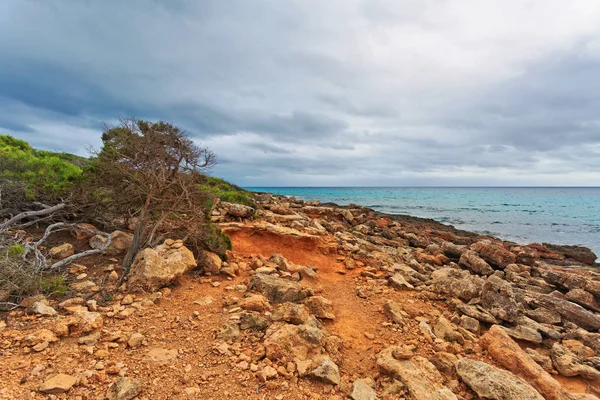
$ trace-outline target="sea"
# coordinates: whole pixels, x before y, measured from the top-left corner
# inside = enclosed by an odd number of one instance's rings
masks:
[[[354,204],[391,214],[401,214],[432,219],[461,229],[490,235],[519,243],[547,242],[545,243],[579,245],[588,247],[600,257],[600,187],[253,187],[245,189],[260,192],[266,192],[294,197],[304,200],[318,200],[322,202],[333,202],[341,205]]]

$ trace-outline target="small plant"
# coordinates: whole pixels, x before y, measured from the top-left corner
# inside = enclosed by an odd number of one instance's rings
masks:
[[[18,258],[23,254],[25,250],[24,246],[18,243],[16,243],[8,247],[7,251],[7,255],[8,257],[13,259]]]
[[[45,294],[49,295],[53,295],[57,297],[64,297],[68,291],[68,287],[66,283],[65,277],[61,275],[54,276],[50,276],[41,278],[39,282],[40,286],[40,290]]]
[[[219,198],[221,201],[235,203],[249,206],[256,207],[252,194],[245,190],[222,179],[215,177],[205,176],[205,181],[199,185],[199,191],[206,193],[212,198]],[[210,200],[207,204],[207,208],[210,208],[211,202]]]

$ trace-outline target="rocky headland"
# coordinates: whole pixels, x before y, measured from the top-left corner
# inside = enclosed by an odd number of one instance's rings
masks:
[[[66,275],[70,296],[61,299],[39,296],[25,299],[18,308],[0,315],[0,399],[349,399],[358,400],[387,399],[521,399],[592,400],[600,394],[600,275],[595,270],[596,256],[586,248],[540,244],[522,245],[455,229],[430,220],[381,214],[358,206],[341,207],[266,194],[255,194],[257,208],[224,202],[214,204],[212,218],[233,241],[225,262],[214,253],[193,254],[182,241],[170,240],[139,252],[128,280],[113,296],[99,296],[99,288],[110,289],[120,277],[120,262],[132,236],[127,231],[115,231],[108,254],[81,259],[81,264],[71,264]],[[77,251],[102,246],[107,239],[79,233],[55,243],[49,254],[58,259]]]

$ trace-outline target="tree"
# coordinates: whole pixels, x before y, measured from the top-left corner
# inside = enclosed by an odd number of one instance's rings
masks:
[[[151,244],[159,226],[166,224],[193,227],[206,223],[206,195],[199,190],[198,184],[201,180],[202,172],[216,164],[215,156],[209,149],[197,146],[185,133],[175,126],[161,121],[156,123],[139,120],[130,119],[121,121],[118,126],[105,127],[102,137],[103,148],[95,154],[96,158],[84,181],[86,191],[97,199],[103,207],[128,217],[135,222],[133,242],[124,259],[122,280],[128,273],[136,255],[143,245]]]

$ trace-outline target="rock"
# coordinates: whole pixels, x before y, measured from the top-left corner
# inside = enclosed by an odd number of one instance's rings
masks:
[[[311,296],[303,302],[308,308],[312,314],[314,314],[317,318],[335,320],[335,316],[333,313],[333,307],[331,301],[321,296]]]
[[[488,355],[499,364],[523,379],[536,389],[545,399],[552,400],[572,400],[569,394],[563,386],[550,375],[539,365],[509,337],[507,333],[498,325],[493,325],[487,333],[480,338],[480,345],[488,351]]]
[[[499,323],[498,319],[497,319],[492,315],[481,307],[473,305],[458,303],[456,306],[457,310],[464,314],[468,316],[476,319],[479,321],[484,322],[490,324],[495,324]]]
[[[262,382],[266,382],[267,380],[276,378],[278,375],[278,373],[276,369],[270,366],[267,366],[257,374],[258,379]]]
[[[257,291],[263,294],[269,301],[273,303],[296,302],[301,301],[312,295],[312,290],[303,287],[299,284],[285,279],[270,275],[260,274],[254,274],[250,279],[248,289]]]
[[[262,331],[266,329],[268,324],[266,319],[258,312],[244,312],[240,314],[240,324],[239,326],[241,330],[246,330],[250,329],[253,330]]]
[[[538,352],[531,348],[527,348],[526,353],[539,365],[546,371],[550,373],[554,372],[553,371],[553,366],[551,358]]]
[[[559,313],[563,319],[574,323],[582,328],[589,330],[596,330],[600,329],[600,316],[593,313],[576,304],[569,301],[560,299],[551,295],[538,294],[535,299],[535,303],[540,306],[553,310]]]
[[[405,289],[414,289],[414,286],[408,282],[406,280],[402,274],[399,273],[394,275],[388,279],[388,284],[393,288],[402,290]]]
[[[392,319],[392,321],[400,325],[403,325],[405,320],[404,316],[404,312],[400,306],[400,305],[395,302],[389,299],[384,305],[384,311],[387,316]]]
[[[173,282],[179,276],[197,266],[192,252],[184,246],[172,248],[164,244],[153,249],[147,248],[138,253],[131,268],[128,284],[128,289],[135,291],[154,291]]]
[[[146,359],[153,362],[160,363],[165,363],[173,360],[177,358],[178,352],[176,349],[167,349],[154,347],[149,349],[146,355]]]
[[[494,244],[487,244],[480,242],[472,246],[477,248],[481,258],[490,264],[498,268],[503,269],[508,265],[516,263],[516,255],[506,249],[502,246]]]
[[[53,375],[44,381],[40,386],[38,390],[39,391],[46,394],[55,394],[64,393],[70,390],[77,382],[77,378],[67,374],[59,373],[60,374]]]
[[[78,240],[89,240],[95,234],[92,232],[97,232],[98,230],[95,226],[88,223],[78,223],[78,226],[70,233]],[[93,231],[91,232],[88,231]]]
[[[477,255],[474,251],[466,250],[460,257],[459,264],[480,275],[490,275],[494,273],[494,271],[488,263]]]
[[[459,376],[478,396],[485,399],[502,400],[545,400],[534,388],[525,381],[510,372],[494,367],[486,363],[465,358],[463,358],[458,361],[456,369]]]
[[[131,246],[133,239],[133,234],[117,230],[111,233],[111,243],[107,250],[110,253],[115,254],[120,253],[126,250]],[[89,241],[89,244],[92,249],[101,249],[105,247],[108,240],[106,236],[98,234],[91,237]]]
[[[121,377],[116,381],[109,386],[105,399],[108,400],[132,400],[142,392],[143,386],[143,382],[127,377]]]
[[[502,327],[508,335],[514,339],[526,341],[537,344],[542,344],[542,337],[540,333],[536,330],[526,326],[519,325],[513,328]]]
[[[480,330],[480,324],[478,320],[469,316],[463,314],[460,318],[460,326],[469,331],[473,333],[478,334]]]
[[[514,295],[511,284],[496,276],[490,276],[484,284],[481,294],[481,306],[486,309],[494,316],[502,320],[509,322],[513,322],[519,314],[519,308]]]
[[[218,275],[222,267],[222,261],[220,257],[216,254],[208,251],[201,251],[199,255],[199,260],[200,266],[204,271],[209,272],[214,275]]]
[[[352,391],[350,397],[353,400],[376,400],[377,396],[375,390],[368,384],[366,380],[362,379],[357,379],[353,384]]]
[[[432,283],[432,290],[437,293],[445,294],[450,296],[459,298],[465,301],[468,301],[479,296],[484,282],[480,277],[471,275],[469,271],[455,269],[453,268],[441,268],[433,272],[431,276],[433,280]]]
[[[436,337],[451,343],[457,342],[460,344],[464,344],[465,340],[463,336],[456,330],[454,325],[444,317],[440,317],[437,321],[433,328],[433,331]]]
[[[555,245],[544,243],[545,246],[552,251],[553,251],[565,254],[567,257],[585,264],[589,265],[593,265],[597,257],[590,249],[585,247],[572,245]]]
[[[543,307],[539,307],[533,310],[526,310],[525,314],[530,318],[538,322],[543,323],[554,325],[556,324],[560,324],[562,320],[560,315],[558,312]]]
[[[197,299],[192,302],[192,304],[203,306],[206,306],[211,304],[215,301],[214,297],[210,296],[206,296]]]
[[[224,323],[219,329],[219,331],[216,336],[218,339],[227,340],[225,341],[235,340],[239,337],[240,333],[239,325],[232,323]]]
[[[65,323],[68,327],[69,333],[73,335],[92,332],[94,330],[102,328],[104,322],[102,316],[97,312],[91,312],[87,311],[79,310],[65,320]]]
[[[406,385],[411,399],[416,400],[428,399],[445,400],[457,400],[456,396],[446,387],[442,386],[443,378],[433,365],[426,359],[420,356],[415,356],[410,359],[399,360],[393,357],[394,350],[398,350],[398,346],[391,346],[380,352],[377,357],[377,365],[381,372],[385,373],[396,379],[400,380]]]
[[[340,385],[340,378],[338,366],[332,361],[328,358],[324,358],[319,366],[313,370],[310,374],[310,376],[332,385]]]
[[[74,249],[72,244],[68,243],[67,243],[62,244],[62,245],[51,248],[48,253],[51,258],[58,259],[63,259],[68,257],[74,254]]]
[[[268,300],[262,295],[256,294],[257,295],[252,295],[248,297],[241,299],[238,304],[241,308],[249,311],[253,311],[262,312],[271,310],[271,306]]]
[[[246,218],[251,217],[256,211],[254,208],[244,205],[227,202],[221,202],[220,207],[224,209],[227,214],[235,217]]]
[[[136,332],[131,335],[127,343],[130,348],[136,348],[142,345],[144,340],[144,335]]]
[[[451,377],[456,375],[456,364],[458,361],[458,357],[453,354],[445,352],[437,352],[428,360],[436,367],[438,371]]]
[[[32,311],[37,314],[44,316],[53,316],[57,314],[57,311],[53,308],[47,305],[40,301],[34,303],[32,307]]]
[[[453,259],[459,259],[465,251],[469,249],[465,246],[457,245],[451,242],[443,242],[441,246],[441,251],[447,256]]]
[[[594,311],[600,311],[600,306],[596,300],[594,295],[584,290],[585,289],[575,288],[566,293],[565,298],[568,300]]]
[[[310,318],[310,314],[307,307],[302,304],[287,303],[283,303],[276,308],[273,312],[271,318],[272,321],[282,321],[297,325],[303,324],[307,322]]]
[[[567,377],[580,376],[592,380],[600,377],[600,372],[594,368],[583,363],[580,357],[573,353],[565,347],[556,342],[552,347],[550,355],[553,365],[560,374]]]

